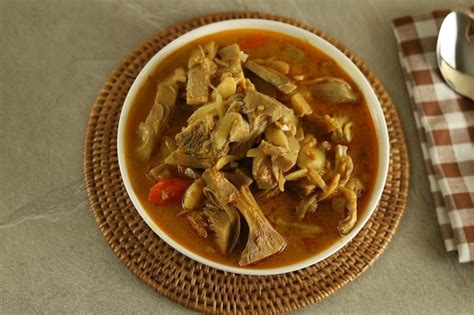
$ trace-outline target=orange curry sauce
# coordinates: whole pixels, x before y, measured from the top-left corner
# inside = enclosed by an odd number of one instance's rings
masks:
[[[234,252],[226,256],[220,254],[212,239],[212,235],[206,239],[200,238],[192,228],[184,216],[177,216],[182,204],[158,207],[151,204],[147,199],[148,192],[154,183],[145,176],[149,162],[141,161],[134,153],[139,145],[137,131],[139,123],[145,120],[152,106],[156,92],[157,84],[177,67],[186,67],[190,52],[197,45],[213,39],[220,47],[237,42],[250,58],[267,58],[272,56],[289,63],[292,73],[310,74],[314,77],[323,75],[321,71],[323,63],[330,66],[324,68],[327,74],[345,79],[355,91],[361,94],[358,88],[347,74],[325,54],[301,40],[277,33],[258,30],[241,30],[223,32],[205,37],[191,43],[175,52],[157,67],[141,89],[132,107],[126,127],[127,131],[125,144],[126,160],[133,188],[143,206],[157,225],[176,241],[193,252],[214,261],[233,266],[238,266],[240,253],[245,245],[244,239]],[[364,211],[372,191],[377,170],[378,150],[374,126],[364,98],[361,96],[359,103],[333,105],[315,101],[310,104],[316,113],[333,115],[338,113],[349,115],[353,125],[353,138],[349,145],[348,151],[354,162],[354,175],[364,183],[366,189],[358,200],[358,216]],[[320,204],[314,214],[307,214],[302,222],[313,223],[323,228],[323,232],[312,238],[306,238],[299,235],[297,230],[279,227],[274,227],[286,240],[288,245],[282,253],[273,256],[248,267],[252,268],[277,268],[304,260],[324,250],[341,238],[336,227],[343,214],[333,211],[330,202]],[[300,199],[293,191],[288,190],[265,202],[258,202],[266,216],[272,215],[296,221],[295,208]],[[185,124],[187,118],[191,113],[188,105],[177,104],[177,111],[165,135],[175,135]],[[306,52],[306,57],[296,65],[278,54],[286,42]],[[315,132],[317,140],[325,140],[323,136]]]

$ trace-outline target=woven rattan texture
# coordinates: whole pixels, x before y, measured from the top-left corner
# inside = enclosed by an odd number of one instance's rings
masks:
[[[384,250],[394,234],[406,205],[408,185],[408,162],[406,145],[399,119],[392,101],[379,81],[362,61],[346,48],[312,27],[288,18],[254,12],[230,12],[199,17],[157,33],[134,50],[123,60],[104,84],[92,108],[87,128],[83,155],[85,183],[91,208],[100,230],[116,255],[133,273],[159,293],[176,302],[193,309],[209,313],[278,313],[297,309],[324,299],[358,276],[368,268]],[[351,242],[336,254],[317,264],[302,270],[281,275],[260,277],[231,274],[213,269],[190,259],[171,248],[151,231],[133,206],[123,186],[118,164],[116,135],[120,112],[128,90],[141,69],[154,54],[175,38],[197,27],[214,22],[236,18],[261,18],[280,21],[295,25],[321,36],[335,45],[355,63],[370,81],[382,105],[388,128],[391,146],[389,174],[383,195],[376,211],[364,228]]]

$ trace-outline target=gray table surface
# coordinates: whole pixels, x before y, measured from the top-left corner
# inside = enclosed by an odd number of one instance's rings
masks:
[[[112,1],[108,0],[82,1],[14,1],[0,0],[0,308],[0,313],[144,313],[182,314],[190,311],[159,295],[136,278],[115,256],[101,235],[90,212],[82,177],[82,144],[90,108],[102,84],[112,70],[128,52],[154,33],[176,23],[199,15],[228,10],[256,10],[289,16],[319,28],[345,44],[363,59],[379,77],[394,100],[402,121],[408,144],[411,164],[409,203],[399,228],[385,252],[366,273],[323,302],[300,310],[295,313],[467,313],[474,310],[474,264],[458,264],[456,253],[446,253],[440,236],[407,94],[397,54],[397,48],[391,27],[391,18],[424,12],[432,9],[474,4],[470,1],[423,0],[361,1],[210,1],[175,0],[171,1]]]

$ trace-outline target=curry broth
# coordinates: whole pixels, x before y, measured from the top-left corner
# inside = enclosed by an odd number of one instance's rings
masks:
[[[177,242],[191,251],[214,261],[233,266],[238,266],[240,252],[245,245],[243,240],[229,256],[220,255],[212,240],[199,238],[184,216],[176,216],[182,205],[164,206],[156,207],[147,200],[148,191],[154,183],[145,176],[149,162],[139,160],[134,153],[140,144],[136,131],[140,122],[145,120],[152,106],[156,91],[157,84],[177,67],[186,65],[190,50],[198,44],[213,40],[221,46],[242,42],[250,38],[264,41],[264,45],[243,50],[252,58],[263,58],[274,56],[291,64],[292,75],[304,73],[314,77],[323,75],[322,68],[331,75],[342,78],[348,82],[357,93],[362,94],[349,76],[325,54],[301,40],[269,31],[240,30],[223,32],[198,39],[175,52],[163,62],[159,64],[140,90],[130,112],[126,128],[125,147],[126,161],[133,188],[143,206],[155,223]],[[369,197],[372,193],[377,170],[378,150],[375,129],[365,100],[362,96],[358,104],[343,104],[333,105],[317,101],[311,103],[314,112],[331,115],[341,113],[348,114],[353,122],[353,140],[348,144],[350,154],[354,162],[354,176],[358,177],[366,186],[366,190],[358,200],[358,218],[365,211]],[[269,257],[249,267],[252,268],[276,268],[304,260],[326,249],[341,238],[337,230],[337,224],[344,214],[333,211],[330,202],[320,204],[316,212],[305,217],[303,222],[314,223],[322,228],[323,232],[312,238],[301,238],[297,232],[286,228],[274,227],[287,241],[288,245],[282,253]],[[278,212],[279,216],[296,220],[295,208],[300,198],[290,190],[285,190],[285,192],[264,202],[257,201],[268,218]],[[186,124],[186,119],[191,113],[190,106],[177,103],[177,110],[169,127],[164,134],[173,136]],[[278,55],[285,43],[289,43],[305,52],[306,56],[300,64],[296,65]],[[325,139],[321,136],[315,133],[317,139]]]

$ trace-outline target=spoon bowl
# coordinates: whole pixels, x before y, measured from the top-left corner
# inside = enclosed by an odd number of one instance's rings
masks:
[[[438,64],[441,73],[448,85],[455,91],[462,95],[474,100],[474,21],[466,14],[459,12],[450,12],[443,21],[439,32],[436,51]]]

